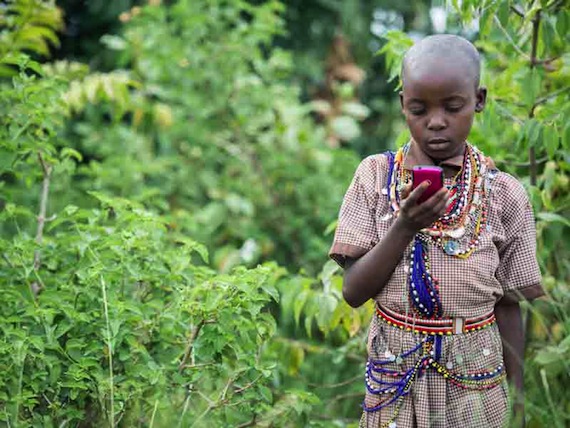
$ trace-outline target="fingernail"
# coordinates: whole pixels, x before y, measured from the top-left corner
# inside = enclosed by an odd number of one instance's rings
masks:
[[[431,184],[431,181],[430,180],[426,180],[428,186],[432,185]]]

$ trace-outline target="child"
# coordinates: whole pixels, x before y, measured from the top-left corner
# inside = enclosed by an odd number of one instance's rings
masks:
[[[369,358],[366,367],[366,392],[361,427],[417,428],[502,427],[506,423],[508,412],[506,377],[521,394],[524,340],[519,301],[544,295],[536,255],[535,228],[531,207],[524,189],[515,178],[494,168],[480,151],[466,142],[476,112],[481,112],[485,106],[486,90],[479,86],[480,65],[478,52],[470,42],[458,36],[438,35],[425,38],[408,51],[403,61],[401,103],[412,140],[397,152],[370,156],[362,161],[344,198],[330,256],[345,269],[343,295],[350,306],[357,307],[373,297],[377,312],[371,323],[368,341]],[[412,191],[410,170],[415,165],[438,165],[443,169],[445,186],[423,203],[417,201],[430,183],[424,182]]]

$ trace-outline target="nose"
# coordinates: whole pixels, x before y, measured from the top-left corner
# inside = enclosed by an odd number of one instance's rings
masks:
[[[446,128],[447,124],[443,114],[442,114],[438,112],[431,115],[428,119],[427,128],[432,131],[439,131]]]

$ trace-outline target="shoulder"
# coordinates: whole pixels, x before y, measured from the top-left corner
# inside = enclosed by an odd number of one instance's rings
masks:
[[[525,188],[521,182],[513,176],[503,171],[496,171],[495,176],[491,184],[491,202],[493,210],[498,214],[501,222],[506,229],[515,228],[522,223],[526,223],[530,224],[534,222],[532,208],[529,197]]]
[[[389,153],[380,153],[367,156],[361,161],[355,173],[355,178],[357,178],[364,183],[371,185],[376,188],[383,182],[388,173],[390,164]]]
[[[387,177],[390,163],[389,157],[390,155],[386,153],[379,153],[365,157],[361,162],[354,175],[354,181],[357,182],[366,188],[377,193],[383,187]]]
[[[527,192],[522,183],[515,177],[508,173],[496,169],[489,172],[491,174],[495,174],[492,185],[493,191],[500,199],[505,204],[514,204],[518,205],[523,204],[527,204],[529,200]]]

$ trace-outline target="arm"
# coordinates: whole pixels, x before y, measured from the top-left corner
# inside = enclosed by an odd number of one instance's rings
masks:
[[[353,307],[358,307],[378,294],[389,280],[400,260],[404,251],[419,230],[430,225],[442,215],[446,207],[448,192],[445,188],[441,189],[428,200],[418,205],[417,200],[429,185],[426,181],[410,193],[411,185],[404,190],[403,195],[409,195],[403,201],[397,218],[381,241],[365,255],[356,260],[350,260],[346,265],[343,286],[343,296],[349,305]]]
[[[508,381],[515,388],[514,407],[515,417],[521,418],[521,422],[516,422],[520,426],[524,417],[524,409],[523,398],[524,394],[523,375],[524,351],[524,334],[523,325],[520,307],[518,302],[506,299],[501,299],[495,307],[495,314],[503,345],[504,360]]]

